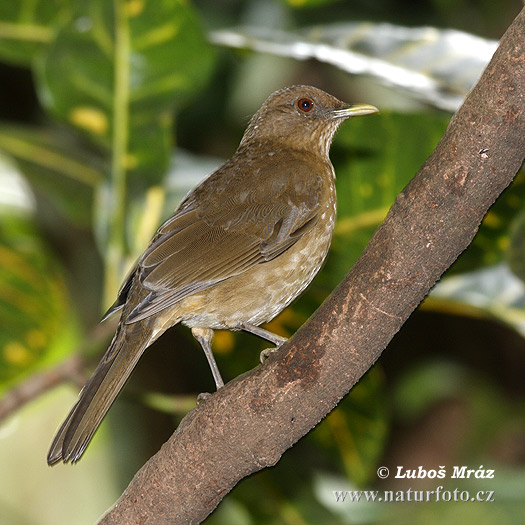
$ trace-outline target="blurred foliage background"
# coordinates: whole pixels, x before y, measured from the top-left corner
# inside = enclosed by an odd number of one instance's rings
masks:
[[[331,151],[337,174],[339,213],[332,251],[325,267],[302,298],[272,323],[273,330],[290,336],[333,289],[358,256],[397,195],[436,146],[451,115],[490,58],[502,34],[522,7],[521,0],[473,0],[375,1],[297,0],[113,0],[18,0],[0,3],[0,418],[0,523],[12,524],[92,523],[115,501],[140,466],[162,445],[201,392],[214,389],[204,356],[185,328],[170,330],[146,354],[79,465],[49,469],[44,461],[54,430],[72,405],[81,385],[108,344],[114,324],[97,325],[102,313],[112,302],[123,277],[163,219],[168,217],[186,191],[233,153],[250,116],[273,90],[295,83],[313,84],[347,101],[373,103],[382,110],[380,117],[357,119],[342,126]],[[393,341],[380,360],[327,418],[283,457],[278,465],[241,482],[205,523],[226,524],[520,523],[525,511],[525,204],[525,179],[522,173],[489,212],[475,240]],[[440,484],[451,490],[495,490],[495,503],[337,503],[332,492],[349,489],[434,489]],[[254,367],[265,343],[250,335],[218,332],[214,347],[225,381]],[[397,466],[448,470],[445,480],[394,479]],[[495,479],[450,479],[454,465],[495,470]],[[385,464],[393,474],[386,480],[377,479],[376,469]]]

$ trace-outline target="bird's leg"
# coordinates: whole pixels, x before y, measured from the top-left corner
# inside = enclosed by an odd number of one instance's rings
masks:
[[[224,386],[224,383],[214,357],[211,347],[211,342],[213,338],[213,330],[208,328],[199,328],[195,327],[191,329],[192,334],[199,343],[203,349],[209,364],[213,377],[215,381],[217,390]]]
[[[260,353],[260,358],[261,364],[272,354],[279,350],[280,346],[285,343],[288,339],[273,333],[258,326],[253,325],[246,323],[240,323],[239,328],[243,330],[251,333],[269,341],[274,344],[275,344],[275,348],[268,348],[264,350]]]

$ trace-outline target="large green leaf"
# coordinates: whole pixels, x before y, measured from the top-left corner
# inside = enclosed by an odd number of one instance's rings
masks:
[[[38,69],[39,86],[44,104],[56,116],[83,131],[91,139],[105,148],[110,159],[110,175],[99,197],[96,212],[97,233],[106,259],[106,298],[113,296],[127,264],[136,257],[133,247],[149,188],[161,184],[168,166],[172,144],[173,114],[182,102],[196,91],[208,76],[212,62],[211,49],[190,6],[178,0],[165,0],[161,2],[94,0],[90,2],[78,2],[72,22],[63,26]]]
[[[29,66],[37,54],[41,53],[54,39],[56,25],[68,19],[70,14],[70,0],[5,0],[0,3],[0,59],[22,65]]]
[[[65,218],[78,225],[89,225],[92,220],[93,191],[103,180],[103,163],[94,152],[89,152],[77,140],[63,132],[52,128],[35,128],[27,126],[1,123],[0,130],[0,149],[14,159],[36,192],[50,200],[53,205]]]
[[[58,359],[68,351],[75,339],[75,323],[64,282],[57,262],[50,254],[29,218],[1,209],[0,214],[0,327],[0,393],[16,381]]]
[[[176,0],[167,0],[161,3],[94,0],[79,4],[72,22],[64,26],[51,46],[39,71],[40,87],[43,102],[53,114],[85,132],[94,140],[108,148],[114,158],[114,169],[129,172],[128,190],[133,193],[160,181],[168,164],[171,142],[170,138],[173,122],[173,110],[201,84],[210,70],[211,54],[196,18],[187,4]]]

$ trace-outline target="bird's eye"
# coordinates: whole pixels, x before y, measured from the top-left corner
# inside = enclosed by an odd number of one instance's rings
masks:
[[[301,111],[306,113],[312,110],[314,106],[314,104],[312,100],[308,98],[303,98],[299,100],[298,99],[297,105],[298,107]]]

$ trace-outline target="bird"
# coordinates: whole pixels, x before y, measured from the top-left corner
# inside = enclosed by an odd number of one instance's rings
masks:
[[[214,330],[221,329],[250,332],[272,343],[277,349],[287,340],[259,326],[274,318],[308,286],[323,264],[330,246],[336,217],[335,172],[328,155],[335,132],[347,118],[379,112],[377,108],[368,104],[350,105],[315,87],[295,84],[272,93],[252,117],[233,156],[188,193],[172,216],[162,224],[120,288],[117,299],[104,318],[120,313],[115,335],[100,362],[82,389],[76,402],[55,435],[47,457],[48,465],[78,461],[146,348],[167,330],[180,323],[190,328],[193,336],[202,346],[218,390],[224,384],[211,349]]]

